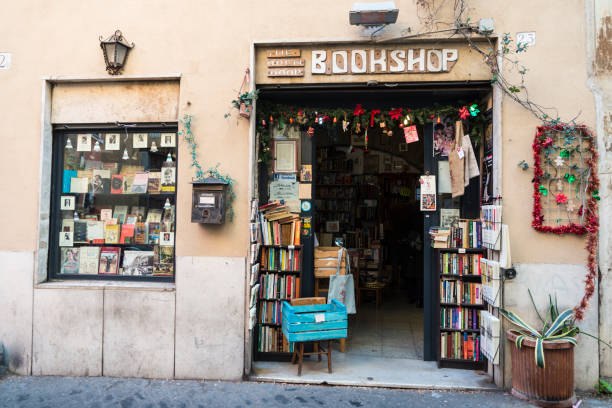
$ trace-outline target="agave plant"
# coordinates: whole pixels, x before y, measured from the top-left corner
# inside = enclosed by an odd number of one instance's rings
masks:
[[[531,292],[529,291],[530,299],[539,318],[543,324],[543,328],[539,331],[533,328],[515,313],[500,309],[501,314],[512,323],[520,328],[520,335],[516,337],[515,344],[520,349],[525,339],[531,339],[536,341],[535,354],[535,360],[538,367],[545,368],[544,345],[543,341],[562,342],[569,342],[577,346],[576,335],[581,331],[575,324],[574,312],[571,308],[559,313],[556,299],[549,295],[549,304],[547,308],[546,319],[542,318],[535,305]]]

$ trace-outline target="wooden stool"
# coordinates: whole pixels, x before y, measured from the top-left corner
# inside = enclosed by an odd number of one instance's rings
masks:
[[[306,342],[295,343],[292,358],[292,364],[298,363],[298,376],[301,376],[303,356],[317,355],[319,361],[321,361],[321,354],[327,354],[328,364],[328,372],[332,374],[331,341],[327,341],[327,351],[320,346],[320,341],[313,341],[314,351],[310,352],[304,353],[304,345]],[[299,298],[291,299],[291,305],[296,306],[326,304],[326,298],[322,297],[312,297],[308,298]]]

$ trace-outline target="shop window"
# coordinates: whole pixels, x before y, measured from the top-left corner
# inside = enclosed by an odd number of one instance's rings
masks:
[[[75,130],[73,125],[55,127],[54,134],[50,230],[49,279],[142,280],[173,281],[175,268],[176,186],[177,143],[176,126],[137,126],[110,128],[92,128]]]

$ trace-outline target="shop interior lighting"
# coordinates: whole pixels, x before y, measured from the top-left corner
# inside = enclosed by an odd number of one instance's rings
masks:
[[[152,141],[151,147],[149,151],[154,153],[158,151],[158,149],[155,141]]]
[[[65,149],[69,149],[69,150],[73,149],[73,144],[72,146],[71,139],[69,138],[67,138],[67,143],[66,141]]]
[[[351,25],[356,25],[360,26],[373,27],[382,26],[395,23],[397,20],[399,10],[395,5],[394,1],[386,1],[382,2],[364,3],[359,2],[354,4],[349,13],[349,21]]]

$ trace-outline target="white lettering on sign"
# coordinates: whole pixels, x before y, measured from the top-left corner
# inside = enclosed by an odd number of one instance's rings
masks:
[[[277,59],[269,59],[267,62],[267,67],[305,67],[305,60],[298,58],[279,58]]]
[[[530,46],[534,46],[536,43],[536,33],[534,32],[518,32],[517,35],[516,41],[517,45],[520,44]]]
[[[268,69],[267,74],[268,77],[295,77],[304,76],[304,69],[296,67],[297,68],[291,68],[272,68]]]
[[[312,74],[325,74],[326,70],[326,64],[325,62],[327,54],[325,50],[317,50],[312,52],[311,69]]]
[[[459,53],[457,49],[380,49],[328,50],[313,50],[311,54],[311,73],[320,75],[347,74],[399,73],[428,73],[449,72],[458,60]]]
[[[11,53],[0,53],[0,70],[6,70],[10,69],[11,65]]]
[[[267,57],[270,58],[275,58],[296,57],[300,57],[301,53],[300,49],[275,49],[271,50],[267,50]]]
[[[332,73],[337,74],[348,73],[348,51],[334,51],[332,54]],[[339,61],[340,58],[340,63]]]

